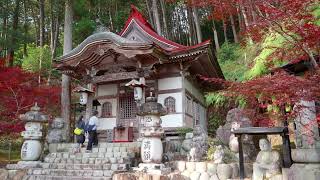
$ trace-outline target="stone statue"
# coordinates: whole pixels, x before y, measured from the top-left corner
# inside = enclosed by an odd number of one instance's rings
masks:
[[[231,134],[229,138],[229,147],[232,152],[238,153],[239,149],[239,145],[237,137],[233,134]],[[231,133],[234,129],[235,130],[240,128],[240,124],[237,122],[232,122],[231,127]]]
[[[237,122],[240,128],[241,127],[251,127],[252,125],[251,121],[248,116],[248,113],[243,110],[244,109],[239,108],[235,108],[228,111],[225,125],[221,126],[217,129],[216,138],[221,141],[224,145],[228,145],[229,144],[229,140],[232,133],[231,134],[232,124],[233,122]]]
[[[260,139],[259,142],[259,146],[261,150],[258,154],[256,160],[256,161],[253,165],[253,173],[252,180],[263,180],[267,175],[269,179],[269,177],[277,174],[280,172],[280,156],[278,152],[276,151],[272,151],[271,145],[269,141],[266,139]]]
[[[180,154],[184,156],[187,156],[188,155],[190,150],[191,150],[192,139],[193,137],[193,133],[186,133],[185,138],[186,139],[182,142],[180,150]]]
[[[222,146],[220,145],[218,146],[217,146],[215,151],[213,155],[213,162],[217,164],[219,164],[223,163],[223,160],[225,153]]]
[[[50,127],[48,131],[47,139],[48,143],[59,143],[64,141],[63,132],[64,134],[64,122],[62,118],[55,118],[50,125]]]
[[[203,156],[206,152],[208,148],[208,142],[207,144],[208,138],[207,134],[200,126],[196,126],[193,131],[193,135],[191,147],[192,147],[189,153],[188,160],[191,161],[200,161]]]

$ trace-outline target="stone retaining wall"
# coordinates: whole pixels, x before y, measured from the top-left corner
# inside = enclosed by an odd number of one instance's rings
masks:
[[[238,165],[237,163],[223,164],[216,164],[212,162],[194,162],[178,161],[176,162],[175,163],[175,169],[180,172],[181,175],[187,179],[194,180],[224,180],[232,178],[237,178],[239,170]]]

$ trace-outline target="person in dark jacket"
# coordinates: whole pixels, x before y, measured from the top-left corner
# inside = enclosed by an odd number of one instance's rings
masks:
[[[81,115],[78,120],[76,124],[76,128],[78,128],[82,130],[82,133],[80,135],[76,135],[76,139],[78,144],[79,144],[79,147],[84,147],[85,137],[85,122],[83,116]]]

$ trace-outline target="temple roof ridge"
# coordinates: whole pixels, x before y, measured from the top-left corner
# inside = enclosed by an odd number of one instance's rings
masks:
[[[82,52],[86,47],[87,46],[91,44],[98,43],[96,42],[110,41],[115,44],[119,46],[134,46],[138,47],[143,46],[148,46],[152,45],[152,44],[128,39],[120,36],[112,32],[106,31],[104,32],[98,32],[93,34],[88,37],[75,48],[66,54],[58,58],[58,60],[61,59],[65,59],[76,55]]]

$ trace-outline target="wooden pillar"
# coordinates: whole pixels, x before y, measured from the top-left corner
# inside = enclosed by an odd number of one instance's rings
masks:
[[[86,106],[85,121],[87,122],[91,116],[92,114],[93,107],[93,103],[94,93],[90,93],[89,92],[87,101]]]

